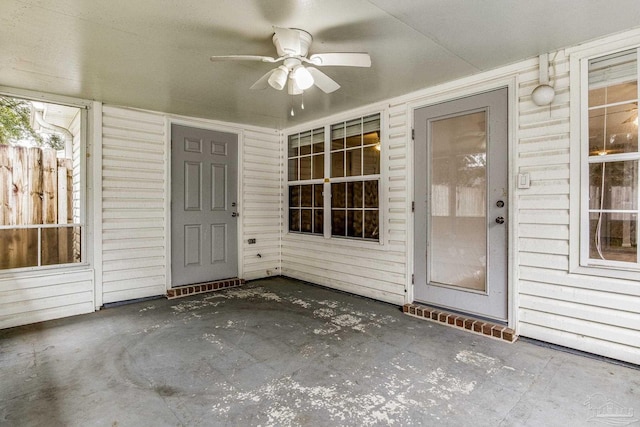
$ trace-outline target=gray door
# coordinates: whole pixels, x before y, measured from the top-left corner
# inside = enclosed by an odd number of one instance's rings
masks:
[[[499,320],[507,320],[507,221],[508,216],[507,141],[507,88],[498,90],[415,110],[415,223],[414,296],[417,301]]]
[[[238,273],[237,242],[237,135],[215,131],[172,125],[172,201],[171,205],[172,233],[172,287],[235,277]]]

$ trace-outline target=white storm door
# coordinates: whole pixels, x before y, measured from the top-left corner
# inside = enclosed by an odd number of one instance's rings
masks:
[[[507,90],[506,88],[415,110],[415,224],[414,295],[416,301],[503,321],[507,320],[507,255],[508,169]]]
[[[172,287],[235,277],[238,273],[237,232],[237,183],[238,137],[234,134],[220,132],[177,125],[172,125],[172,201],[171,205],[172,257]]]

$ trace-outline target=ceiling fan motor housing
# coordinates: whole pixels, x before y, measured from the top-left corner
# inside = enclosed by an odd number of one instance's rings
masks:
[[[292,31],[278,33],[278,31],[275,32],[272,39],[279,57],[288,56],[306,56],[308,53],[310,45],[313,39],[310,33],[300,29],[289,29]],[[298,37],[287,37],[287,35],[292,35],[297,33]]]

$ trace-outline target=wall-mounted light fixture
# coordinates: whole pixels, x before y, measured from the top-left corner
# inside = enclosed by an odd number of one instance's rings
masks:
[[[534,103],[539,106],[545,106],[551,104],[555,96],[555,91],[553,87],[549,85],[549,69],[548,54],[543,54],[539,56],[539,85],[533,90],[531,95]]]

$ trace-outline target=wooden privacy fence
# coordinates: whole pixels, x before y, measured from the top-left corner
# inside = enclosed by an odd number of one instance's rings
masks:
[[[0,269],[75,262],[79,261],[79,254],[74,255],[74,239],[79,239],[79,227],[65,226],[73,223],[73,174],[72,161],[68,159],[58,159],[54,149],[35,147],[19,147],[0,145]]]

